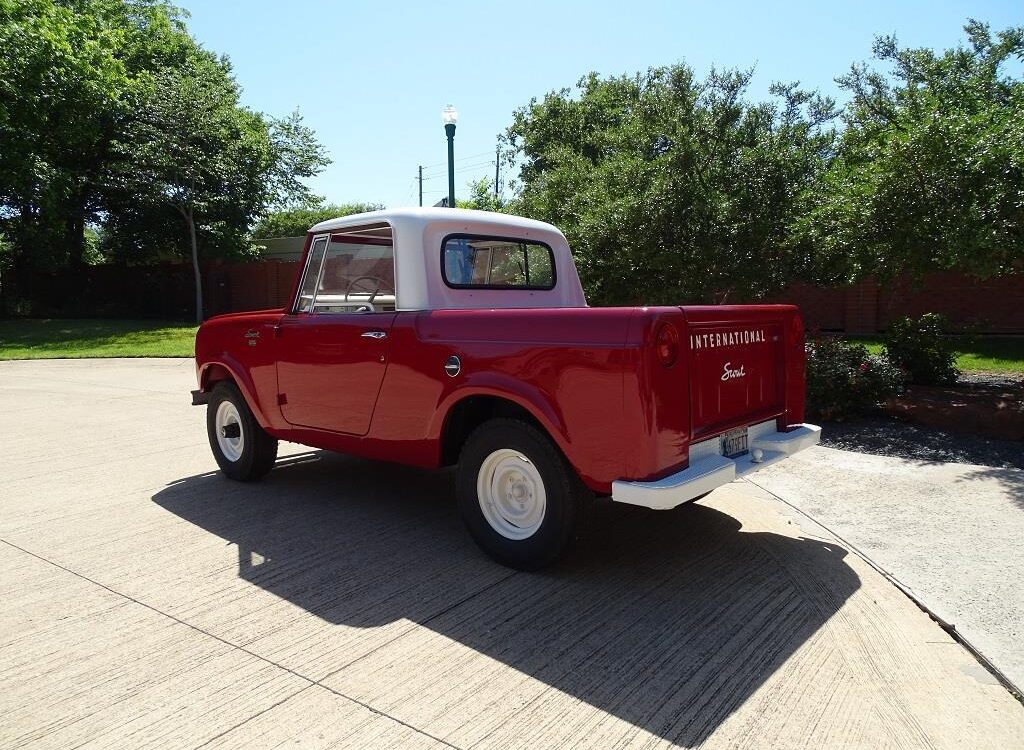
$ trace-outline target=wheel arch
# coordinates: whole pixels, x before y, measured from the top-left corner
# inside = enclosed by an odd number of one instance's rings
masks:
[[[495,418],[514,418],[529,424],[550,439],[569,464],[579,474],[579,468],[572,459],[570,444],[561,428],[560,422],[555,417],[519,395],[488,390],[468,389],[453,394],[449,401],[438,412],[443,414],[437,436],[439,441],[439,461],[441,466],[450,466],[457,463],[461,448],[472,431],[485,422]]]
[[[209,392],[220,382],[227,381],[232,383],[238,388],[258,423],[263,429],[267,429],[270,425],[256,396],[255,385],[244,368],[227,356],[219,360],[209,361],[202,364],[200,368],[198,377],[200,388],[204,393]]]
[[[219,363],[214,362],[205,364],[201,370],[200,379],[200,389],[204,392],[212,391],[217,382],[225,380],[236,382],[236,380],[232,373],[226,366]]]

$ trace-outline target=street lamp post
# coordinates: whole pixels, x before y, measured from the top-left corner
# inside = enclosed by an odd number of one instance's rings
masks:
[[[448,203],[449,207],[455,207],[454,149],[454,138],[458,114],[455,108],[450,103],[442,110],[442,119],[447,137],[448,149]]]

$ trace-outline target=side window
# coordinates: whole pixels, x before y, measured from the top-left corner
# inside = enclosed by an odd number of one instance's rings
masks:
[[[394,311],[396,307],[394,252],[389,226],[373,225],[362,228],[347,229],[314,240],[303,279],[296,308],[296,312],[327,313],[338,313]]]
[[[344,235],[333,235],[327,248],[314,308],[316,312],[360,312],[391,311],[395,309],[394,249],[392,244]]]
[[[328,237],[324,236],[315,239],[309,253],[297,301],[295,307],[295,312],[308,312],[312,310],[319,276],[322,265]]]
[[[546,290],[553,288],[555,283],[554,258],[550,247],[542,243],[505,238],[457,235],[446,238],[442,250],[442,267],[445,283],[454,288],[532,289]]]

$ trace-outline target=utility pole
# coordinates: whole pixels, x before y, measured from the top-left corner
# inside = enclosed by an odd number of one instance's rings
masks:
[[[422,207],[423,203],[423,167],[421,164],[418,168],[419,194],[419,206]]]
[[[499,181],[500,159],[500,145],[496,147],[494,193],[495,201],[497,203],[499,191]]]

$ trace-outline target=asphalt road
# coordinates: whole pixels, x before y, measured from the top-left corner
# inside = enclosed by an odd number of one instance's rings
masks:
[[[206,444],[202,410],[188,406],[193,364],[185,360],[0,362],[0,742],[1,747],[411,747],[789,747],[1004,748],[1024,745],[1024,708],[963,649],[872,567],[777,499],[743,482],[724,487],[699,504],[663,514],[603,504],[585,540],[565,563],[538,575],[512,572],[484,559],[462,529],[452,501],[451,477],[286,446],[278,467],[263,484],[241,485],[220,478]]]

